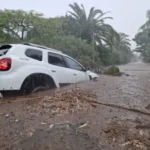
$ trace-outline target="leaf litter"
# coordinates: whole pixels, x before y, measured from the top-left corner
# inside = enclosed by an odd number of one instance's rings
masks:
[[[60,93],[53,93],[49,96],[40,97],[42,98],[37,100],[34,100],[26,103],[31,106],[30,109],[35,110],[39,112],[43,112],[48,113],[48,114],[53,116],[56,115],[60,115],[66,113],[72,113],[79,110],[84,110],[92,108],[92,104],[91,104],[86,100],[91,100],[91,101],[96,98],[95,97],[93,93],[88,91],[82,91],[79,89],[72,89],[71,91],[67,91]]]
[[[108,140],[111,141],[119,143],[118,142],[120,141],[121,148],[122,147],[126,149],[139,150],[149,150],[150,148],[150,144],[149,137],[150,139],[150,134],[146,133],[149,131],[142,131],[140,129],[139,133],[138,130],[132,129],[129,127],[127,127],[126,123],[114,121],[110,121],[103,130],[106,135]],[[140,133],[142,132],[142,134]]]

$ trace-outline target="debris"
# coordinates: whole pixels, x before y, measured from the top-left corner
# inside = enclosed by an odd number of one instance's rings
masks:
[[[150,110],[150,103],[149,105],[145,107],[146,109]]]
[[[139,131],[140,136],[143,136],[144,135],[144,131],[142,130]]]
[[[28,137],[32,137],[33,136],[33,132],[29,132],[25,135]]]
[[[91,108],[91,104],[89,104],[86,100],[90,99],[89,100],[93,99],[93,93],[88,91],[82,91],[79,89],[72,89],[71,91],[67,91],[60,93],[54,93],[50,96],[44,96],[42,99],[42,100],[34,102],[35,103],[27,103],[27,104],[32,106],[31,110],[36,110],[41,111],[47,113],[52,116],[59,115],[64,114],[62,113],[75,112],[77,110],[85,110]]]
[[[132,141],[127,141],[129,142],[126,142],[120,145],[123,147],[127,146],[132,144]]]
[[[136,118],[135,121],[136,124],[142,124],[141,118]]]
[[[97,105],[95,104],[91,104],[92,107],[97,108]]]
[[[43,100],[34,101],[34,103],[28,103],[26,104],[34,106],[31,108],[34,110],[41,110],[42,112],[49,113],[49,115],[53,116],[63,114],[61,113],[74,112],[77,110],[85,110],[91,108],[91,103],[92,105],[92,107],[96,107],[97,104],[115,108],[117,109],[121,109],[145,115],[150,116],[150,113],[132,108],[128,108],[114,104],[105,103],[96,101],[95,95],[91,92],[87,91],[82,91],[79,89],[73,89],[70,91],[68,91],[60,93],[54,93],[50,96],[45,96],[41,99]]]
[[[19,120],[17,119],[15,120],[16,124]]]
[[[106,133],[109,133],[111,131],[107,128],[105,128],[102,130]]]
[[[116,138],[114,137],[112,141],[115,142],[116,142]]]
[[[128,108],[123,106],[121,106],[114,104],[104,103],[99,101],[99,102],[94,100],[90,100],[88,99],[85,101],[88,101],[90,103],[94,103],[100,105],[102,105],[115,108],[120,109],[126,110],[132,112],[139,113],[145,115],[150,116],[150,113],[140,110],[132,108]]]
[[[122,73],[120,72],[116,73],[114,73],[113,76],[122,76]]]
[[[48,123],[42,122],[41,125],[46,125]]]
[[[7,118],[11,115],[8,114],[6,114],[5,117]]]
[[[130,146],[135,146],[133,147],[137,148],[137,150],[147,150],[147,148],[143,143],[138,140],[132,140],[134,141],[129,141],[120,145],[123,147]]]
[[[116,123],[116,121],[112,121],[108,123],[106,127],[105,126],[103,130],[104,132],[105,133],[106,133],[108,137],[108,139],[113,140],[111,141],[116,141],[117,137],[121,135],[122,134],[124,134],[127,129],[125,125],[123,124]]]
[[[129,74],[125,74],[127,76],[131,76]]]
[[[79,126],[79,129],[83,128],[88,126],[88,123],[84,123],[83,125]]]
[[[54,124],[51,124],[49,127],[49,129],[52,129],[54,126]]]
[[[150,129],[150,124],[146,124],[148,125],[138,125],[134,128],[139,129]]]

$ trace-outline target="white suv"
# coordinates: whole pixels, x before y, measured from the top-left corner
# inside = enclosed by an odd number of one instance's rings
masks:
[[[93,78],[98,78],[98,75],[86,69],[78,62],[69,56],[59,51],[46,47],[43,46],[30,43],[24,43],[22,44],[14,44],[2,45],[0,48],[0,92],[2,93],[6,91],[20,91],[24,94],[27,94],[38,91],[42,89],[52,88],[57,87],[57,88],[61,86],[61,85],[75,83],[92,79]]]

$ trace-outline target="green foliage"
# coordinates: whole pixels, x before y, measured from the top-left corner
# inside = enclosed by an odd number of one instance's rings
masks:
[[[129,41],[128,36],[122,33],[121,33],[119,34],[117,35],[119,36],[113,36],[110,41],[113,44],[109,44],[104,47],[105,46],[98,46],[97,49],[99,53],[99,57],[100,57],[102,63],[107,66],[107,65],[116,64],[123,64],[127,63],[131,61],[133,55],[130,48],[131,44],[130,43],[130,39]]]
[[[99,9],[95,9],[93,6],[90,10],[89,15],[86,14],[85,10],[83,5],[80,6],[76,3],[68,5],[71,7],[72,11],[69,11],[69,16],[67,16],[68,29],[69,33],[71,33],[74,35],[83,39],[85,39],[90,43],[95,42],[99,42],[97,43],[102,44],[102,42],[109,43],[108,38],[112,32],[116,33],[114,29],[109,25],[105,23],[105,20],[108,19],[112,19],[112,17],[105,17],[106,14],[110,12],[103,12],[103,11]]]
[[[92,67],[96,67],[96,65],[98,66],[99,64],[96,63],[98,63],[100,62],[100,58],[99,60],[98,55],[94,50],[94,49],[92,45],[87,43],[87,42],[79,38],[77,38],[71,35],[67,36],[55,36],[55,38],[53,38],[53,42],[52,43],[51,42],[49,46],[53,48],[58,49],[69,55],[78,60],[85,66]],[[92,58],[93,55],[95,58],[95,62]]]
[[[127,35],[117,33],[110,25],[105,23],[105,19],[112,19],[112,17],[104,17],[108,12],[104,13],[103,11],[99,9],[91,8],[88,17],[85,11],[83,5],[80,6],[76,3],[68,5],[71,7],[72,11],[69,12],[69,15],[63,16],[62,17],[48,18],[44,17],[43,14],[32,11],[27,12],[22,10],[0,10],[0,43],[14,43],[27,42],[44,45],[53,48],[60,50],[76,59],[84,65],[93,68],[99,67],[101,65],[106,65],[126,63],[129,61],[132,55],[130,48],[130,44]]]
[[[133,40],[136,42],[137,46],[135,50],[134,51],[141,53],[141,55],[143,58],[143,60],[150,63],[150,10],[148,10],[147,13],[147,19],[146,23],[143,24],[145,25],[142,25],[139,31],[135,36],[135,38]]]
[[[52,36],[52,37],[47,44],[45,41],[39,41],[39,39],[38,38],[30,41],[28,42],[32,42],[38,44],[45,45],[52,48],[60,50],[65,53],[71,56],[76,59],[80,62],[85,66],[91,67],[91,68],[95,67],[99,65],[100,59],[98,58],[98,54],[94,51],[93,46],[89,44],[85,41],[81,39],[71,35],[65,36],[60,35],[56,36]],[[96,60],[94,61],[92,56],[94,56]]]
[[[113,65],[109,67],[106,71],[107,74],[113,75],[120,72],[119,68],[116,66]]]
[[[13,38],[14,42],[19,41],[25,40],[24,39],[28,31],[29,32],[33,27],[33,21],[34,21],[38,18],[42,16],[42,14],[37,13],[33,11],[28,12],[21,10],[11,10],[5,9],[7,10],[0,10],[0,29],[6,34],[12,38]]]

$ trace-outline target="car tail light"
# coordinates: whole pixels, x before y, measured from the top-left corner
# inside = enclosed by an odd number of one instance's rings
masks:
[[[11,67],[11,59],[9,58],[4,58],[0,59],[0,71],[6,71],[10,69]]]

